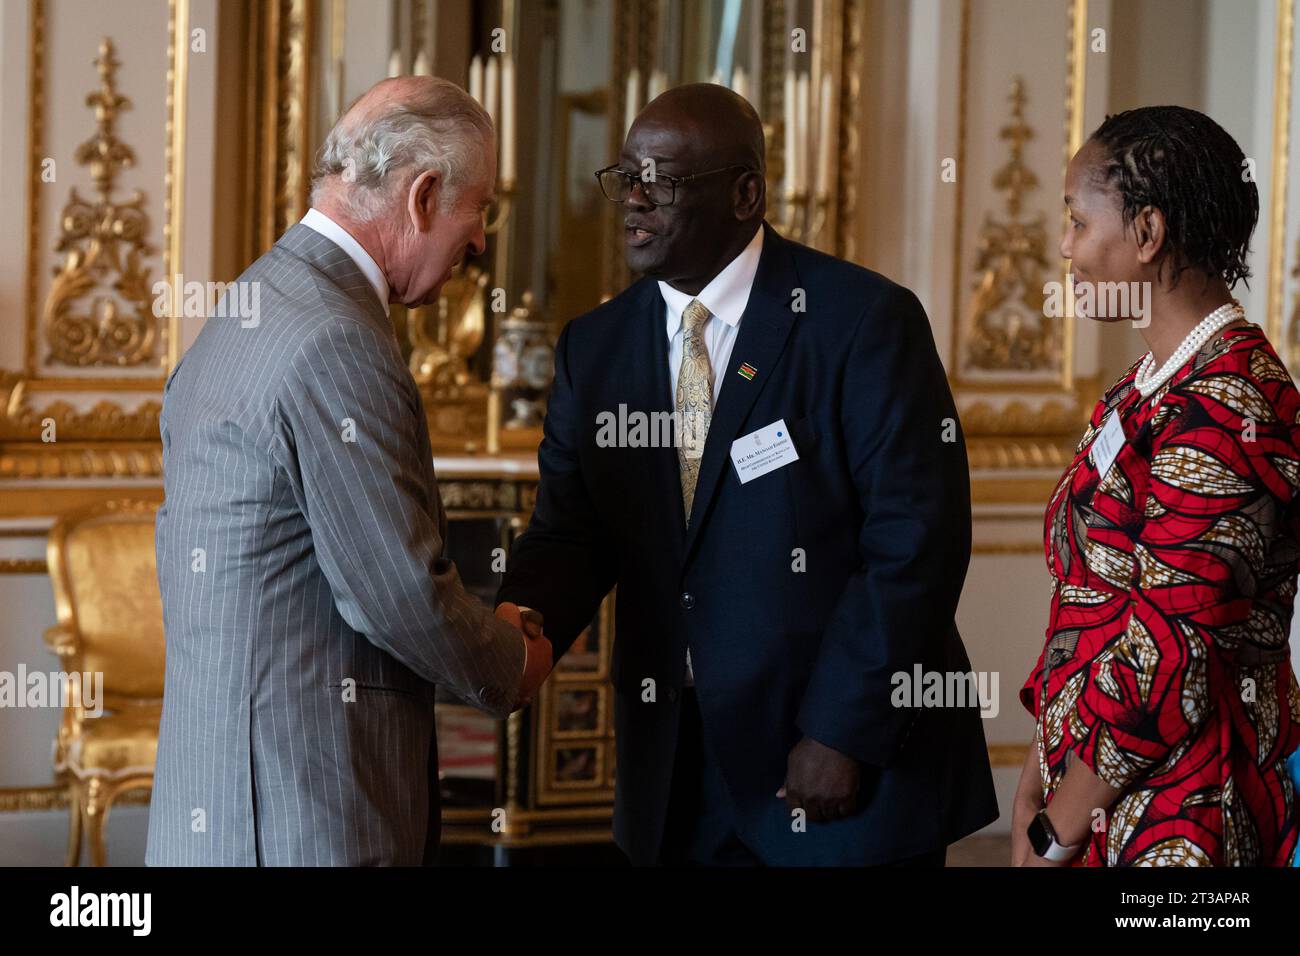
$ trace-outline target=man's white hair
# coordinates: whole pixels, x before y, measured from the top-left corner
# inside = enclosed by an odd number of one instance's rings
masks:
[[[483,174],[484,160],[495,134],[490,116],[470,95],[450,81],[430,76],[417,94],[405,95],[361,118],[350,118],[350,109],[331,130],[319,152],[312,178],[311,202],[314,206],[327,193],[340,202],[357,221],[368,222],[379,216],[389,201],[404,192],[416,176],[429,169],[440,174],[439,208],[446,210],[458,199],[463,188],[477,181]]]

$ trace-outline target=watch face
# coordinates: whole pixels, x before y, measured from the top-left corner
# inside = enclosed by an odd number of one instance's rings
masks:
[[[1047,831],[1042,821],[1041,815],[1035,815],[1030,822],[1027,829],[1027,835],[1034,853],[1039,856],[1044,858],[1053,845],[1053,838]]]

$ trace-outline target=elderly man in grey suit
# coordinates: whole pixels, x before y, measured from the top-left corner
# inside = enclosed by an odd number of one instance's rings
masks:
[[[229,318],[215,310],[166,385],[162,417],[165,499],[157,521],[157,556],[167,640],[165,691],[146,857],[150,865],[407,865],[430,861],[439,838],[433,696],[437,685],[500,719],[529,697],[551,668],[551,645],[508,605],[494,613],[467,593],[444,549],[446,520],[438,497],[424,409],[387,315],[388,303],[430,304],[464,253],[484,249],[483,219],[495,184],[494,135],[489,116],[464,91],[438,78],[408,77],[384,81],[361,97],[328,135],[314,176],[312,209],[239,279],[255,288],[256,314]]]

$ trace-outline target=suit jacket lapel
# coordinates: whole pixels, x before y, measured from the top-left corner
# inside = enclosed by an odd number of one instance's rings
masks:
[[[669,371],[669,342],[666,330],[665,305],[655,281],[643,279],[644,291],[634,309],[637,340],[631,380],[633,389],[629,410],[673,413],[675,406]],[[685,521],[676,448],[672,446],[649,449],[652,456],[650,501],[665,500],[676,557],[680,558],[684,534]]]
[[[689,560],[724,470],[730,467],[730,449],[758,396],[772,376],[794,322],[791,300],[799,283],[787,242],[764,222],[765,235],[762,253],[749,299],[741,321],[707,437],[693,502],[691,520],[686,533],[684,559]],[[737,373],[742,363],[758,370],[751,380]]]

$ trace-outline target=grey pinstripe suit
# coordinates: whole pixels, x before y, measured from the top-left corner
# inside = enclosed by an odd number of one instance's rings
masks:
[[[508,714],[522,678],[525,651],[521,635],[464,591],[454,564],[442,556],[445,525],[421,400],[374,290],[348,256],[330,240],[297,223],[240,280],[260,283],[260,321],[248,328],[237,318],[211,317],[167,384],[162,415],[165,499],[157,520],[157,559],[167,638],[166,683],[146,858],[150,865],[309,865],[418,864],[438,838],[433,685],[440,684],[496,717]]]

